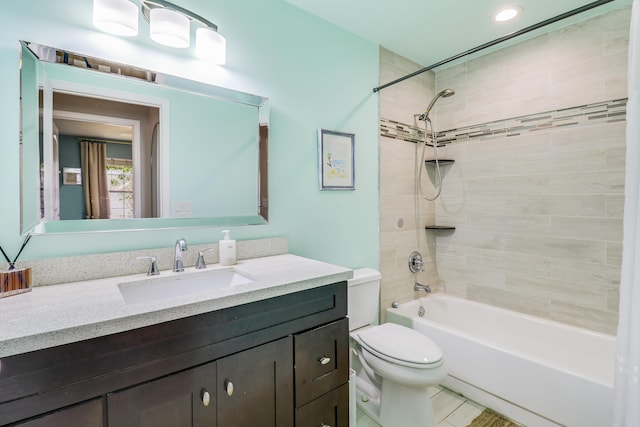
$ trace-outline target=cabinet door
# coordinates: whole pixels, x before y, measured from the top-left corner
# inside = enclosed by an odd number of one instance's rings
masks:
[[[96,399],[91,401],[59,410],[41,417],[17,424],[21,427],[74,427],[78,426],[89,427],[103,427],[103,403],[102,399]]]
[[[215,387],[216,381],[216,369],[215,362],[194,368],[112,394],[107,397],[108,409],[108,427],[180,427],[199,426],[216,427]]]
[[[349,421],[349,387],[347,383],[340,387],[316,399],[297,409],[296,414],[296,427],[348,427]]]
[[[283,339],[262,345],[230,356],[217,361],[218,395],[218,427],[290,427],[294,426],[293,391],[293,345],[291,336]]]

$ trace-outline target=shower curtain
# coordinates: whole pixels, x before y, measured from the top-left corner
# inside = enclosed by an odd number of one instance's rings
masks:
[[[620,290],[620,311],[617,338],[617,345],[614,400],[614,427],[640,427],[640,272],[640,0],[633,0],[629,47],[626,163],[624,221],[623,251]]]
[[[83,141],[81,145],[82,178],[87,219],[108,219],[110,214],[110,204],[107,178],[106,157],[106,144],[102,143],[94,143]]]

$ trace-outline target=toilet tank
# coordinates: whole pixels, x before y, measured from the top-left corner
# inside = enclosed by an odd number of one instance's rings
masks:
[[[377,323],[379,306],[380,280],[382,275],[377,270],[367,268],[353,270],[353,278],[348,281],[348,307],[349,329],[354,330],[367,325]]]

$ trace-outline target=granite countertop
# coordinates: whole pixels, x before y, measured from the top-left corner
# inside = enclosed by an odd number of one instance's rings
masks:
[[[233,306],[304,290],[350,279],[353,273],[350,269],[289,254],[242,260],[231,268],[253,279],[252,283],[130,304],[126,304],[117,284],[147,278],[145,274],[139,274],[56,285],[37,287],[30,292],[0,299],[0,358],[106,335],[217,310]],[[201,271],[186,267],[184,272],[162,271],[160,277],[202,274],[213,270],[227,268],[214,264]]]

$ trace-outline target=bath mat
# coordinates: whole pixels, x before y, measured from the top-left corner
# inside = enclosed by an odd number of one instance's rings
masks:
[[[485,409],[481,414],[474,419],[467,427],[520,427],[519,425],[514,423],[503,416],[489,409]]]

